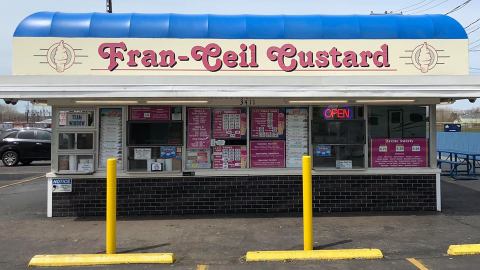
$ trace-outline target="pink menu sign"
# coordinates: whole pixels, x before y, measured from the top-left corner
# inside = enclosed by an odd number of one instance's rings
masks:
[[[165,121],[169,121],[171,118],[171,107],[167,106],[134,106],[130,108],[130,119],[133,120],[150,120]]]
[[[246,146],[237,146],[231,145],[233,146],[215,146],[213,149],[213,168],[216,169],[245,168],[246,168],[247,152]]]
[[[246,113],[241,109],[213,109],[213,137],[216,139],[239,139],[246,134]]]
[[[270,140],[266,141],[250,141],[250,153],[251,167],[260,168],[285,168],[285,141],[281,140]]]
[[[211,109],[207,108],[188,108],[187,113],[188,118],[187,127],[187,147],[191,149],[205,149],[210,147],[211,133]]]
[[[428,167],[428,140],[424,138],[396,139],[379,138],[375,139],[371,139],[371,167]]]
[[[253,138],[278,138],[283,136],[285,131],[285,117],[284,113],[281,109],[269,108],[253,108],[252,111],[251,136]]]

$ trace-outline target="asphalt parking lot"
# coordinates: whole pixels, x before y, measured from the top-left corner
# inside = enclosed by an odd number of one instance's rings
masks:
[[[315,249],[380,248],[386,258],[379,260],[321,261],[309,262],[246,263],[243,257],[248,250],[284,250],[301,249],[303,236],[300,217],[259,216],[239,216],[149,217],[130,219],[119,219],[117,227],[118,233],[117,238],[118,252],[174,252],[177,260],[173,265],[136,265],[81,267],[70,267],[70,269],[367,269],[371,270],[390,269],[479,269],[480,255],[451,257],[446,254],[449,244],[480,243],[480,181],[453,181],[445,177],[442,181],[444,211],[440,213],[394,213],[363,215],[327,215],[314,218]],[[22,166],[11,168],[0,167],[0,269],[24,269],[32,256],[40,254],[91,253],[104,253],[104,236],[105,224],[103,219],[46,218],[46,179],[42,176],[49,168],[48,164],[36,164],[32,166]],[[407,258],[413,258],[421,264],[416,266]]]

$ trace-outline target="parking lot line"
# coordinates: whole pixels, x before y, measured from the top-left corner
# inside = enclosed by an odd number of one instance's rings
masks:
[[[0,186],[0,189],[6,188],[8,187],[17,185],[29,182],[45,177],[43,174],[42,175],[33,177],[31,178],[23,179],[17,182],[9,184],[2,186]]]
[[[422,264],[419,260],[417,260],[414,258],[406,258],[407,262],[408,261],[418,268],[418,269],[423,270],[428,270],[428,268]]]
[[[208,265],[198,264],[196,269],[199,270],[208,270]]]

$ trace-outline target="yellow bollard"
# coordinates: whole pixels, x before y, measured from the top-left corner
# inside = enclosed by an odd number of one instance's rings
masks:
[[[107,200],[106,205],[106,254],[116,254],[116,200],[117,182],[116,171],[117,160],[114,158],[109,158],[107,161],[107,177],[106,200]]]
[[[312,175],[311,156],[303,156],[302,160],[303,176],[303,212],[304,234],[304,249],[305,251],[309,250],[313,250],[313,225],[312,218],[313,220],[312,183]]]

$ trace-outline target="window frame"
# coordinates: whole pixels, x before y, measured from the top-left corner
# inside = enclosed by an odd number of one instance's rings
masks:
[[[432,138],[432,133],[436,131],[435,123],[435,109],[436,105],[426,104],[395,104],[391,105],[385,104],[381,104],[377,105],[373,105],[367,106],[371,109],[373,107],[387,107],[386,111],[387,122],[390,112],[395,111],[402,111],[402,117],[401,122],[404,123],[404,118],[403,114],[405,111],[405,107],[425,107],[425,136],[427,149],[426,158],[426,166],[420,167],[421,166],[405,167],[372,167],[371,146],[371,140],[375,138],[370,138],[370,127],[368,121],[370,118],[370,109],[366,111],[367,121],[366,125],[367,129],[367,160],[366,165],[369,170],[399,170],[425,169],[436,168],[436,138]],[[404,131],[402,128],[402,138],[389,138],[391,139],[404,139],[423,138],[421,137],[404,137]],[[387,136],[389,137],[389,127],[390,123],[388,121],[387,126]],[[397,108],[389,108],[391,107],[399,107]]]
[[[185,144],[186,140],[185,135],[186,134],[185,130],[186,116],[184,112],[185,105],[145,105],[147,106],[139,105],[132,105],[130,106],[125,106],[122,114],[123,118],[122,124],[123,126],[122,131],[123,129],[123,161],[124,159],[123,167],[124,171],[134,174],[138,174],[138,173],[166,175],[174,173],[181,173],[184,171],[185,157]],[[178,123],[182,122],[182,129],[183,129],[181,133],[183,137],[180,144],[171,145],[163,144],[137,145],[129,145],[129,122],[141,123],[160,122],[165,123],[170,122],[174,122]],[[181,166],[179,170],[165,171],[149,171],[148,168],[145,170],[136,170],[131,168],[130,161],[130,151],[132,148],[133,152],[135,148],[150,148],[153,153],[153,148],[159,148],[162,146],[169,146],[180,147],[182,151],[181,158]],[[172,109],[170,112],[171,116],[174,113],[173,108],[179,107],[181,111],[181,120],[147,120],[149,119],[133,120],[131,116],[132,107],[169,107]],[[110,108],[119,108],[119,106],[113,106]],[[110,107],[103,106],[99,108],[108,108]]]
[[[73,175],[78,174],[91,174],[95,173],[97,168],[96,163],[97,157],[97,122],[97,114],[98,116],[97,108],[91,107],[56,107],[53,111],[54,118],[53,121],[55,127],[52,136],[52,146],[54,150],[54,154],[52,157],[52,169],[58,174],[69,174]],[[62,170],[59,169],[59,157],[64,155],[72,156],[76,156],[78,166],[78,156],[91,156],[92,158],[93,166],[92,171],[86,172],[78,171],[78,169]],[[70,112],[81,112],[92,113],[92,126],[60,126],[59,121],[60,113],[65,111]],[[71,133],[75,134],[75,149],[60,149],[59,138],[61,133]],[[77,133],[87,133],[92,134],[92,149],[77,149]]]
[[[372,168],[368,168],[368,151],[369,147],[368,134],[368,116],[367,118],[368,110],[368,106],[365,104],[344,103],[340,104],[334,104],[312,105],[310,107],[310,116],[309,121],[310,125],[309,136],[310,152],[312,169],[315,171],[365,171]],[[314,107],[327,107],[330,106],[342,106],[363,107],[363,118],[353,119],[353,121],[359,121],[363,120],[364,124],[365,138],[364,144],[326,144],[324,145],[337,146],[359,146],[363,145],[363,167],[355,167],[344,169],[346,168],[326,167],[319,167],[314,165],[314,152],[313,133],[312,135],[313,130],[312,125],[313,127]],[[329,119],[324,121],[330,121]],[[348,121],[347,119],[343,121]]]

